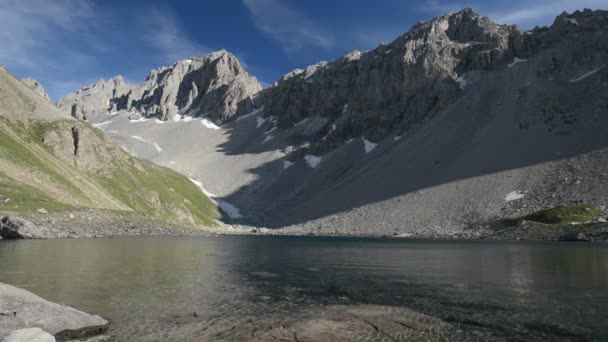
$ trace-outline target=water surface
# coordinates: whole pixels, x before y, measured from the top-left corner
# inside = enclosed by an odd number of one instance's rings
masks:
[[[112,320],[111,333],[123,337],[125,341],[170,339],[168,334],[187,319],[200,321],[202,325],[227,324],[245,317],[286,317],[314,306],[371,304],[407,308],[442,319],[464,331],[504,340],[571,340],[608,340],[608,246],[591,244],[439,241],[407,241],[372,239],[229,236],[198,238],[151,237],[0,242],[0,281],[29,290],[49,300],[70,305],[87,312],[101,315]]]

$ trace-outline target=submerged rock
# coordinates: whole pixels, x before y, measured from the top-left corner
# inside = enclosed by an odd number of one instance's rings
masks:
[[[589,238],[585,235],[586,234],[573,232],[574,233],[568,233],[560,236],[559,239],[561,241],[589,241]]]
[[[0,221],[0,236],[4,239],[39,239],[52,238],[53,234],[48,228],[39,226],[29,221],[20,218],[5,216]]]
[[[56,342],[54,336],[46,332],[39,328],[27,328],[14,331],[7,336],[2,339],[3,342]]]
[[[50,302],[30,292],[0,282],[0,307],[3,311],[0,317],[0,336],[7,336],[13,331],[26,328],[37,327],[51,334],[59,340],[79,339],[101,334],[107,329],[109,322],[101,317],[82,312],[71,307]]]

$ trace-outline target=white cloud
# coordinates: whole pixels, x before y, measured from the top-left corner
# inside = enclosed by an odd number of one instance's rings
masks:
[[[312,47],[328,49],[333,47],[335,43],[332,34],[319,28],[316,24],[287,5],[285,1],[273,0],[244,0],[244,4],[249,10],[256,28],[278,42],[286,53],[290,54],[295,53],[305,48]]]

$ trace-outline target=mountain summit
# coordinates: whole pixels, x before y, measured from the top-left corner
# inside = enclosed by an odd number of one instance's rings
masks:
[[[179,115],[206,116],[219,123],[226,121],[236,114],[251,111],[253,104],[250,97],[262,89],[259,82],[245,71],[236,57],[225,50],[221,50],[205,56],[181,60],[170,67],[164,67],[152,70],[142,84],[132,85],[125,83],[122,77],[118,76],[108,81],[101,80],[90,86],[81,88],[58,101],[57,105],[61,110],[70,114],[75,118],[88,119],[111,112],[123,111],[146,117],[156,117],[162,120],[167,120]]]

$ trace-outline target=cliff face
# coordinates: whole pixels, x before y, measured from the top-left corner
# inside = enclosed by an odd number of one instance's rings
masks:
[[[58,101],[57,106],[63,111],[78,119],[88,119],[111,112],[123,111],[146,117],[156,117],[162,120],[167,120],[179,115],[206,116],[218,123],[228,120],[234,115],[250,111],[253,104],[250,97],[261,89],[260,84],[242,68],[237,58],[226,51],[219,51],[203,57],[187,59],[178,62],[173,66],[152,70],[145,81],[138,85],[126,84],[120,75],[108,81],[101,80],[92,86],[82,88]]]

